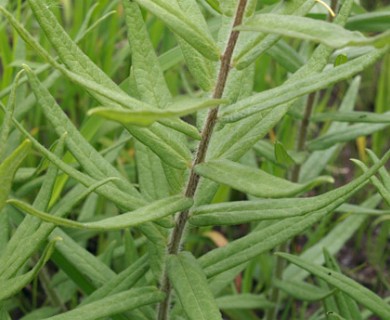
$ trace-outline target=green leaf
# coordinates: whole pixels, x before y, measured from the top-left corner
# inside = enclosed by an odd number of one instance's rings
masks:
[[[20,71],[16,76],[11,91],[8,101],[6,110],[0,130],[0,160],[2,159],[4,154],[6,150],[7,139],[10,131],[11,130],[12,118],[14,111],[15,107],[16,95],[16,90],[18,86],[19,82],[21,76],[23,71]]]
[[[179,44],[187,66],[189,70],[199,86],[201,88],[206,92],[210,91],[214,88],[215,82],[215,64],[211,61],[205,58],[185,41],[181,37],[177,36],[177,40]],[[178,3],[181,8],[188,18],[207,34],[209,33],[208,25],[200,9],[200,7],[196,0],[179,0]]]
[[[136,90],[142,101],[146,102],[158,108],[165,109],[172,99],[171,94],[169,90],[152,44],[138,4],[133,1],[128,1],[124,0],[123,4],[125,8],[126,15],[127,35],[131,50],[132,63],[131,70],[132,76],[136,85]]]
[[[323,208],[306,215],[281,220],[261,230],[252,232],[245,236],[228,244],[225,246],[214,250],[206,254],[198,259],[202,266],[207,276],[211,277],[224,271],[239,265],[249,260],[266,251],[271,249],[303,231],[340,205],[340,204],[346,201],[342,197]],[[344,196],[345,199],[366,183],[369,178],[374,174],[387,162],[390,157],[390,151],[388,151],[379,162],[358,178],[343,188],[350,188],[351,192]],[[297,203],[290,205],[288,210],[292,210],[297,207]],[[281,202],[283,199],[273,201]]]
[[[338,54],[334,62],[334,67],[336,67],[346,63],[347,61],[348,63],[348,59],[347,55],[343,54]]]
[[[176,3],[176,5],[170,1],[162,0],[135,0],[138,4],[154,14],[160,19],[175,33],[181,37],[191,45],[195,49],[207,58],[214,61],[219,60],[220,54],[219,50],[212,37],[201,28],[191,21],[187,16],[180,8]]]
[[[240,201],[207,205],[196,207],[191,211],[192,215],[190,219],[190,223],[199,226],[212,225],[239,224],[254,221],[269,219],[279,219],[304,215],[313,212],[323,209],[332,204],[337,206],[343,203],[357,188],[361,187],[365,180],[354,181],[344,186],[315,197],[302,198],[267,199],[247,201]]]
[[[388,189],[390,192],[390,174],[386,169],[385,167],[381,167],[378,171],[383,183],[387,190]],[[372,150],[366,149],[368,150],[366,150],[370,158],[373,163],[376,163],[380,160]]]
[[[358,30],[364,32],[381,32],[389,30],[390,26],[390,11],[383,11],[369,12],[362,14],[358,14],[353,16],[349,18],[345,26],[347,29],[354,30]]]
[[[63,238],[63,241],[57,243],[56,248],[51,259],[81,290],[87,294],[90,294],[94,291],[108,282],[115,277],[115,272],[109,267],[92,254],[59,228],[54,229],[52,224],[46,224],[45,230],[37,235],[41,237],[44,232],[46,238],[53,239],[55,237],[59,237]],[[51,225],[53,227],[47,233],[47,225]]]
[[[349,278],[339,273],[325,267],[319,266],[301,259],[293,255],[282,253],[276,253],[277,255],[306,270],[335,287],[366,307],[374,313],[384,319],[390,318],[390,306],[378,296],[371,291]]]
[[[221,13],[220,4],[219,5],[219,0],[206,0],[207,4],[216,11],[216,12]]]
[[[311,284],[301,281],[286,280],[286,279],[282,280],[274,279],[274,285],[278,288],[286,293],[290,296],[296,299],[303,301],[316,301],[321,300],[334,293],[334,291],[325,290]]]
[[[23,202],[14,199],[8,200],[8,203],[13,205],[25,212],[48,222],[66,227],[74,228],[98,230],[112,230],[123,229],[131,226],[135,226],[143,223],[156,220],[186,209],[190,208],[193,202],[191,199],[180,196],[174,196],[153,202],[153,203],[131,212],[129,212],[113,217],[94,222],[87,222],[83,223],[51,215],[35,209],[31,206]]]
[[[370,112],[358,112],[360,111],[343,112],[337,111],[339,112],[331,112],[319,113],[312,116],[309,120],[316,122],[330,121],[345,122],[354,122],[375,123],[390,123],[390,112],[388,112],[381,114]]]
[[[262,310],[265,309],[271,308],[275,305],[264,297],[266,296],[244,293],[240,294],[218,297],[216,301],[219,308],[224,310],[237,309],[251,309],[249,310],[260,309]]]
[[[288,81],[279,87],[262,92],[237,102],[225,108],[221,116],[221,122],[234,122],[249,116],[253,114],[282,104],[293,100],[303,95],[319,90],[337,82],[348,78],[362,71],[381,57],[389,48],[383,48],[385,49],[375,50],[365,55],[348,62],[338,67],[319,73],[317,73],[295,80]]]
[[[35,251],[39,249],[42,243],[46,238],[48,234],[41,235],[38,230],[42,224],[40,220],[33,217],[26,217],[20,224],[9,240],[3,253],[0,257],[0,279],[8,279],[14,276],[24,265],[27,260],[32,256]],[[56,165],[50,164],[41,187],[33,203],[34,207],[41,210],[46,210],[51,198],[53,188],[58,172]],[[58,142],[54,151],[57,156],[62,157],[63,155],[64,143],[64,135]],[[50,232],[54,227],[45,225],[47,226]],[[24,243],[24,245],[20,247],[20,243]]]
[[[214,298],[210,290],[205,276],[196,259],[188,252],[183,252],[177,255],[172,255],[168,257],[167,266],[168,275],[178,298],[188,318],[192,320],[198,320],[202,319],[207,320],[222,319],[222,318]]]
[[[97,301],[82,306],[68,312],[45,319],[46,320],[73,320],[77,319],[90,320],[107,317],[147,305],[157,303],[164,299],[164,294],[153,287],[144,287],[140,288],[132,289],[121,293],[115,294]]]
[[[29,0],[28,2],[38,22],[56,51],[60,58],[70,70],[89,79],[93,79],[100,84],[115,92],[121,91],[117,85],[97,66],[89,58],[73,41],[60,25],[52,12],[44,2],[37,0]],[[52,64],[53,60],[46,51],[44,55],[48,62]],[[23,38],[29,42],[34,41],[31,36],[28,34]],[[21,32],[20,28],[17,32]],[[16,24],[12,24],[16,27]],[[41,50],[45,50],[42,47]]]
[[[292,48],[286,41],[280,40],[265,52],[274,59],[289,72],[293,73],[299,69],[304,63],[303,59],[294,48]]]
[[[267,34],[260,34],[256,35],[242,47],[235,56],[233,64],[240,70],[244,69],[254,62],[260,55],[266,52],[275,44],[281,39],[281,36],[273,34],[265,35]],[[314,3],[303,0],[297,0],[295,1],[285,1],[278,6],[275,7],[275,11],[280,14],[284,14],[290,16],[291,14],[298,15],[306,15],[311,9]]]
[[[359,32],[352,32],[347,30],[336,24],[304,17],[280,15],[276,14],[258,14],[243,25],[235,28],[240,31],[256,31],[268,33],[278,34],[282,36],[292,37],[322,43],[333,48],[339,48],[347,46],[367,45],[379,43],[382,44],[390,42],[390,33],[386,33],[372,38],[367,38]]]
[[[172,104],[172,97],[168,87],[161,67],[150,39],[140,8],[136,2],[123,1],[126,14],[127,33],[132,55],[131,78],[130,85],[131,91],[143,101],[157,107],[154,111],[158,113],[167,108]],[[162,163],[160,159],[149,149],[144,146],[140,143],[135,143],[135,149],[139,187],[142,193],[150,199],[156,200],[181,191],[183,182],[184,170],[173,168]],[[196,127],[190,125],[176,118],[165,118],[160,120],[166,126],[189,135],[196,139],[200,139],[200,135]],[[134,116],[128,115],[128,120],[137,118],[145,125],[150,125],[156,120],[155,115],[146,110],[139,111],[146,111],[147,115],[135,114]],[[185,137],[175,134],[168,129],[170,140],[168,144],[186,145]],[[129,121],[130,124],[135,122]]]
[[[10,192],[13,178],[18,168],[29,153],[31,149],[31,143],[29,140],[25,140],[19,147],[0,164],[0,213],[3,208]]]
[[[309,190],[319,184],[326,182],[333,182],[333,179],[329,177],[319,177],[312,181],[305,184],[297,184],[281,178],[272,175],[259,169],[252,168],[227,160],[214,160],[200,164],[195,167],[195,171],[200,175],[222,184],[225,184],[235,189],[259,197],[263,197],[278,198],[292,196]]]
[[[42,255],[38,262],[35,265],[33,269],[26,273],[6,280],[0,280],[0,286],[2,289],[0,292],[0,301],[5,300],[11,297],[19,292],[24,287],[34,279],[45,264],[51,256],[54,250],[55,242],[63,240],[58,237],[53,240],[49,242]]]
[[[82,301],[81,305],[85,305],[123,291],[131,287],[144,276],[146,272],[149,268],[146,263],[148,258],[146,254],[144,256],[133,263],[128,267],[120,273],[105,283]]]
[[[274,149],[275,159],[277,162],[283,165],[289,166],[294,164],[295,163],[294,159],[290,156],[282,143],[278,141],[276,141],[274,145]]]
[[[348,141],[353,140],[361,136],[365,136],[384,129],[390,125],[390,123],[386,123],[384,124],[355,124],[339,130],[333,131],[332,133],[324,134],[324,135],[312,140],[307,143],[307,148],[310,150],[322,150],[326,149],[334,144]]]
[[[344,292],[336,291],[334,295],[334,298],[338,306],[339,312],[340,310],[340,315],[347,319],[351,319],[362,320],[362,317],[358,306],[354,300],[347,296]],[[340,268],[336,260],[329,252],[326,247],[322,250],[325,257],[325,261],[326,267],[339,273],[341,272]]]
[[[386,202],[390,205],[390,188],[386,188],[382,182],[375,176],[370,177],[372,184],[376,187],[378,191]],[[365,173],[368,169],[367,166],[361,161],[356,159],[352,159]],[[388,175],[387,173],[383,174],[382,172],[381,176],[384,177],[384,175]],[[374,158],[374,163],[378,161]],[[386,171],[386,170],[387,169],[383,170]]]
[[[142,126],[149,126],[159,120],[166,118],[175,118],[191,114],[197,111],[211,107],[214,107],[227,102],[226,100],[222,99],[183,99],[183,101],[177,102],[168,109],[140,110],[119,109],[115,108],[105,107],[94,108],[89,111],[89,115],[97,115],[107,119],[116,121],[123,124],[130,124]]]

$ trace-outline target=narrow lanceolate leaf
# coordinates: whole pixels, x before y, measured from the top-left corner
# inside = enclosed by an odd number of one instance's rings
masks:
[[[16,76],[11,91],[8,101],[6,111],[1,125],[0,132],[0,162],[6,150],[7,139],[11,128],[12,121],[12,118],[15,107],[16,94],[16,90],[19,84],[19,80],[23,71],[20,71]]]
[[[180,196],[173,196],[171,197],[156,201],[151,204],[133,211],[125,213],[120,215],[95,222],[83,223],[51,215],[47,213],[37,210],[28,204],[14,199],[8,200],[8,203],[16,206],[24,212],[37,217],[48,222],[66,227],[73,228],[99,230],[113,230],[122,229],[151,221],[157,220],[180,211],[190,208],[193,202],[191,199]]]
[[[274,285],[281,290],[285,292],[291,296],[299,300],[304,301],[316,301],[321,300],[334,293],[333,291],[325,290],[321,288],[308,283],[302,281],[282,280],[274,279]]]
[[[308,142],[307,146],[309,150],[323,150],[336,144],[352,140],[356,138],[361,136],[365,136],[384,129],[390,125],[390,123],[378,123],[374,124],[354,124],[345,128],[331,132],[320,137],[312,140]]]
[[[143,287],[139,288],[133,289],[120,293],[112,295],[102,299],[80,307],[62,314],[47,318],[44,320],[74,320],[78,319],[87,320],[93,320],[107,317],[147,305],[157,303],[164,299],[164,294],[153,287]]]
[[[207,59],[185,41],[181,37],[177,36],[177,40],[178,42],[189,70],[197,83],[205,92],[211,91],[215,83],[215,64],[211,61]],[[207,23],[200,9],[200,7],[196,0],[177,0],[180,7],[190,20],[206,33],[209,34],[209,31]]]
[[[376,187],[378,191],[386,202],[389,204],[390,204],[390,189],[386,188],[380,179],[379,180],[376,176],[372,176],[371,179],[372,184]],[[367,166],[361,161],[356,159],[352,160],[365,172],[368,170]],[[386,171],[385,167],[384,169],[383,167],[384,171]],[[383,177],[383,174],[380,175]],[[375,158],[374,161],[375,163]]]
[[[208,59],[217,61],[219,59],[220,53],[218,48],[211,36],[192,22],[178,6],[173,5],[171,1],[163,0],[135,0],[138,4],[154,14],[166,24],[171,30],[182,38],[194,48]]]
[[[305,215],[309,213],[324,209],[328,212],[330,207],[326,209],[330,205],[337,207],[346,202],[349,197],[366,183],[370,177],[365,169],[365,173],[357,179],[343,186],[318,196],[302,198],[266,199],[247,201],[240,201],[199,206],[193,209],[191,213],[190,223],[197,226],[218,225],[240,224],[255,221],[270,219],[280,219]],[[378,159],[370,170],[377,170]]]
[[[371,291],[349,278],[333,270],[320,266],[314,264],[301,259],[293,255],[282,253],[277,253],[277,255],[288,260],[290,262],[306,270],[335,287],[366,307],[374,313],[384,319],[390,318],[390,306],[378,296]]]
[[[362,14],[358,14],[351,17],[348,20],[345,27],[350,30],[358,30],[364,32],[379,32],[386,31],[390,29],[390,13],[387,9],[382,11],[369,12]]]
[[[31,147],[31,143],[29,140],[25,140],[19,147],[0,164],[0,213],[3,208],[8,197],[12,185],[12,181],[16,171],[30,151]]]
[[[390,173],[385,169],[387,168],[383,167],[378,171],[380,176],[382,179],[384,185],[390,192]],[[374,152],[368,149],[366,150],[370,158],[373,162],[373,163],[377,163],[379,160],[379,159]]]
[[[243,25],[238,27],[237,30],[244,31],[257,31],[267,33],[280,34],[278,35],[313,41],[321,43],[333,48],[337,48],[354,45],[366,45],[375,44],[382,45],[387,42],[390,43],[390,32],[373,38],[368,38],[359,32],[354,32],[347,30],[336,24],[304,17],[272,14],[258,14]]]
[[[227,203],[223,203],[200,206],[194,209],[191,213],[190,223],[197,226],[218,225],[224,225],[239,224],[261,220],[278,219],[300,216],[313,212],[324,209],[329,213],[331,209],[325,209],[330,205],[339,206],[359,188],[365,183],[365,180],[356,180],[346,185],[318,196],[306,198],[264,199],[260,200],[244,201],[239,201]]]
[[[300,216],[282,220],[263,229],[258,231],[254,231],[249,234],[222,247],[211,251],[198,259],[207,276],[211,277],[242,264],[262,253],[273,248],[283,242],[300,233],[318,221],[328,213],[332,211],[345,201],[342,197],[338,199],[341,202],[335,202],[319,210],[310,213],[304,216]],[[381,160],[372,167],[365,173],[347,186],[351,187],[353,191],[345,196],[350,196],[356,188],[360,187],[388,161],[390,157],[390,151],[388,151]],[[297,207],[297,204],[292,205]]]
[[[118,109],[119,108],[102,107],[91,109],[89,112],[90,115],[95,114],[103,117],[107,119],[116,121],[123,124],[132,124],[140,126],[149,126],[155,122],[167,118],[175,118],[191,114],[197,111],[222,104],[228,101],[221,99],[189,99],[181,102],[173,104],[170,108],[166,109],[140,110]]]
[[[337,304],[341,315],[347,319],[363,320],[361,313],[357,304],[355,300],[350,297],[346,296],[344,292],[336,291],[333,297]],[[341,273],[341,270],[336,260],[329,252],[325,246],[323,252],[325,259],[325,265],[326,267],[339,273]],[[315,264],[312,261],[310,262]]]
[[[256,60],[256,58],[268,50],[281,39],[281,36],[276,34],[259,34],[250,41],[247,42],[234,58],[234,65],[236,65],[237,69],[241,70],[247,67]],[[298,0],[294,1],[285,1],[275,8],[278,14],[282,14],[290,16],[292,14],[300,16],[305,15],[309,12],[313,5],[313,2],[309,2],[304,0]]]
[[[7,299],[18,293],[24,287],[34,279],[45,264],[48,261],[54,250],[54,246],[56,242],[62,240],[61,238],[56,238],[52,241],[50,241],[38,262],[35,264],[34,268],[25,274],[9,279],[3,280],[0,281],[0,301]]]
[[[219,308],[224,310],[237,309],[263,309],[272,308],[275,304],[267,300],[265,296],[252,294],[242,293],[244,294],[239,294],[220,297],[216,299],[217,304]]]
[[[29,0],[28,2],[37,20],[62,61],[63,61],[68,68],[75,72],[84,76],[88,76],[89,79],[95,79],[95,81],[103,85],[110,90],[120,91],[118,86],[95,64],[82,51],[73,41],[63,29],[44,1],[34,0]]]
[[[281,164],[285,166],[289,166],[295,163],[295,161],[290,155],[287,151],[282,143],[278,141],[276,141],[274,145],[274,155],[276,162]]]
[[[168,257],[167,266],[168,275],[177,296],[189,320],[221,320],[222,318],[217,306],[216,302],[210,290],[205,276],[196,259],[188,252],[183,252],[177,255],[172,255]]]
[[[195,167],[195,171],[200,175],[222,184],[224,184],[238,190],[255,196],[267,198],[279,198],[291,196],[307,191],[319,184],[325,182],[333,182],[332,177],[319,177],[316,179],[305,184],[298,184],[272,175],[260,169],[251,168],[228,160],[214,160],[200,164]]]
[[[225,108],[221,118],[221,122],[234,122],[260,111],[271,108],[290,101],[303,95],[313,92],[350,77],[362,71],[381,57],[389,48],[385,48],[376,50],[330,70],[310,75],[302,79],[298,79],[294,81],[289,81],[279,87],[262,92],[240,101]]]
[[[81,305],[85,305],[90,303],[120,292],[132,287],[139,279],[143,277],[146,272],[149,268],[147,264],[148,257],[145,254],[143,257],[137,260],[124,270],[105,283],[82,301]]]
[[[357,111],[353,112],[337,112],[321,113],[313,115],[309,120],[316,122],[330,121],[345,122],[351,122],[374,123],[390,123],[390,112],[388,112],[381,114],[369,112],[360,112]]]

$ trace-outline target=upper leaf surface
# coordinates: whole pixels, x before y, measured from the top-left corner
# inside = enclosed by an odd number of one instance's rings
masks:
[[[220,183],[228,185],[236,189],[255,196],[262,197],[278,198],[292,196],[308,190],[320,183],[334,181],[329,177],[320,177],[312,181],[305,184],[298,184],[272,175],[260,169],[251,168],[232,161],[224,160],[214,160],[200,164],[195,167],[195,171],[200,175]]]
[[[218,48],[210,34],[206,33],[203,29],[194,24],[180,8],[177,4],[175,6],[172,1],[162,0],[137,0],[135,1],[162,20],[173,32],[177,34],[208,59],[217,61],[219,59],[220,53]]]
[[[175,118],[191,114],[199,110],[219,105],[220,104],[226,102],[226,100],[220,99],[188,99],[176,103],[168,109],[139,110],[133,110],[104,107],[97,108],[89,110],[89,114],[95,114],[103,117],[112,120],[125,124],[133,124],[141,126],[148,126],[157,121],[167,118]]]
[[[189,252],[183,252],[178,255],[172,255],[168,257],[167,268],[168,274],[177,295],[188,318],[192,320],[221,320],[222,318],[214,298],[210,290],[205,276],[196,259]]]
[[[163,293],[152,287],[142,287],[133,289],[112,295],[77,308],[68,312],[45,319],[46,320],[94,320],[99,318],[106,317],[130,310],[146,305],[160,302],[164,297]]]
[[[344,47],[348,45],[368,45],[380,41],[385,41],[383,36],[371,38],[367,38],[359,32],[354,32],[347,30],[336,24],[331,23],[304,17],[280,15],[274,14],[258,14],[243,25],[236,28],[241,31],[258,31],[268,33],[273,33],[285,36],[298,38],[322,43],[330,47],[335,48]],[[390,41],[390,34],[385,34],[384,37]]]
[[[16,172],[16,171],[21,164],[25,157],[27,156],[31,149],[31,142],[28,140],[26,140],[9,156],[0,164],[0,213],[3,208],[8,197],[12,185],[12,181]]]
[[[151,204],[131,212],[124,213],[117,216],[105,219],[95,222],[90,222],[82,223],[71,220],[58,217],[42,212],[25,203],[18,200],[9,200],[8,203],[12,204],[29,214],[33,215],[40,218],[45,221],[58,225],[74,228],[101,230],[110,230],[123,229],[128,227],[138,225],[150,221],[156,220],[175,213],[190,208],[193,202],[191,199],[180,196],[172,196],[155,202]]]

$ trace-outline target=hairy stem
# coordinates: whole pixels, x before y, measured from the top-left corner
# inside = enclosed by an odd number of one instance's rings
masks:
[[[218,99],[222,97],[224,92],[225,87],[231,66],[232,55],[237,42],[239,32],[233,29],[242,23],[247,0],[240,0],[238,4],[231,32],[224,52],[221,58],[220,69],[218,75],[217,82],[212,97]],[[202,132],[202,137],[196,152],[191,169],[184,196],[193,198],[197,189],[200,177],[196,174],[194,169],[196,165],[204,162],[212,134],[217,120],[219,106],[210,110],[204,125]],[[171,235],[170,241],[168,245],[168,254],[177,254],[180,250],[180,245],[182,241],[183,235],[189,215],[189,211],[187,210],[182,212],[177,216],[176,223]],[[159,307],[158,320],[164,320],[168,319],[169,306],[171,290],[171,284],[165,270],[161,285],[161,290],[166,293],[166,297]]]

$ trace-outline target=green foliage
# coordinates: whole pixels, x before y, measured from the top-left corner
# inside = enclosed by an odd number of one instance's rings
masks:
[[[116,320],[219,319],[368,319],[369,313],[388,320],[390,309],[385,297],[389,286],[384,268],[389,249],[385,241],[389,231],[390,176],[386,167],[390,157],[388,134],[390,119],[388,87],[390,70],[389,13],[379,7],[369,12],[351,0],[335,1],[336,18],[328,18],[319,2],[312,0],[269,1],[241,0],[123,0],[79,1],[20,0],[0,2],[0,319],[112,319]],[[360,284],[359,266],[338,259],[343,248],[378,272],[369,289]],[[358,159],[344,160],[344,155]]]

